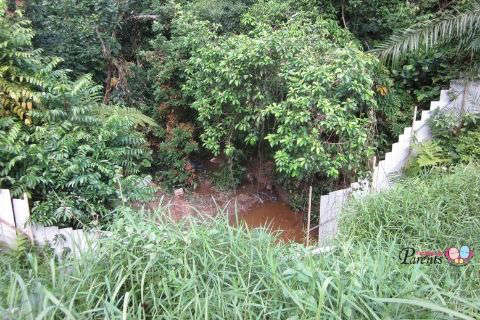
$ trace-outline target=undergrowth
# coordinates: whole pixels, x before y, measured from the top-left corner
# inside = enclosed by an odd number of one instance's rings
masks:
[[[480,170],[479,165],[473,164],[463,166],[459,166],[443,171],[432,170],[416,177],[411,177],[397,184],[391,190],[378,194],[372,194],[366,199],[352,203],[343,215],[342,232],[344,236],[357,242],[373,241],[378,235],[387,242],[436,247],[443,247],[463,242],[474,245],[478,240],[478,232],[480,225],[478,209],[480,205]]]
[[[7,319],[303,319],[377,319],[422,318],[449,319],[453,317],[467,319],[480,312],[478,281],[472,275],[472,268],[457,269],[447,266],[401,265],[398,260],[398,243],[376,235],[373,231],[367,241],[355,243],[348,239],[338,245],[334,251],[316,256],[300,245],[276,244],[273,236],[263,230],[249,230],[231,227],[224,218],[201,223],[171,223],[161,211],[147,217],[125,208],[123,218],[118,219],[112,227],[113,236],[102,240],[96,250],[87,252],[79,259],[67,259],[60,262],[53,257],[47,259],[24,249],[25,258],[0,259],[0,313]],[[417,226],[420,233],[424,230]]]

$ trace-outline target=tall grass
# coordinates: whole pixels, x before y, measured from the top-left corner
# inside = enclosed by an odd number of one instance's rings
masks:
[[[366,199],[355,202],[344,212],[341,231],[346,237],[358,242],[365,242],[380,237],[387,242],[394,242],[406,244],[413,244],[426,247],[442,247],[466,244],[475,246],[480,240],[480,166],[473,164],[455,167],[452,172],[431,171],[417,177],[406,179],[387,192],[371,195]]]
[[[229,226],[226,220],[215,220],[201,224],[177,224],[169,222],[161,212],[147,216],[126,210],[124,216],[112,226],[113,237],[103,240],[94,252],[87,252],[79,259],[67,259],[60,262],[43,251],[33,252],[26,249],[11,252],[0,259],[0,319],[274,319],[390,319],[409,318],[448,319],[457,318],[470,319],[480,311],[479,300],[465,298],[443,289],[442,285],[431,274],[431,269],[418,266],[405,268],[398,263],[396,245],[373,241],[364,245],[354,244],[345,240],[335,251],[320,256],[310,254],[308,250],[299,245],[279,245],[271,235],[261,230],[250,231]]]
[[[458,166],[450,172],[432,171],[417,177],[406,179],[387,192],[376,194],[352,203],[343,213],[339,241],[350,241],[354,247],[374,244],[376,251],[382,251],[382,247],[389,248],[397,247],[397,261],[400,262],[399,254],[402,248],[411,247],[419,251],[435,251],[444,250],[449,247],[467,245],[477,254],[467,266],[455,267],[444,263],[436,265],[398,265],[395,269],[409,272],[419,270],[430,276],[428,281],[454,296],[480,301],[480,251],[478,245],[480,241],[480,167],[473,163],[466,166]],[[383,258],[389,260],[396,258],[389,254]],[[462,303],[456,305],[457,309],[462,310]],[[480,311],[475,315],[480,319]]]

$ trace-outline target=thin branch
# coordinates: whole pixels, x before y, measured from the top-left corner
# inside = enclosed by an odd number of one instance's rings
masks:
[[[342,0],[341,7],[341,13],[343,24],[345,28],[348,28],[347,25],[345,18],[344,11],[345,9],[344,0]]]
[[[102,52],[105,58],[110,57],[111,57],[111,54],[109,49],[107,49],[107,47],[103,39],[97,26],[95,29],[97,36],[100,41],[102,49]]]

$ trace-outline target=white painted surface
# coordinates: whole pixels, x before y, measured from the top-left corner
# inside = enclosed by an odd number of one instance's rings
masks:
[[[321,246],[325,246],[335,235],[337,231],[339,215],[345,203],[351,195],[355,194],[356,197],[363,196],[371,192],[378,192],[386,190],[394,184],[397,178],[401,176],[404,168],[407,164],[409,159],[412,154],[411,147],[414,143],[420,143],[430,140],[432,136],[428,123],[429,118],[433,115],[435,110],[439,109],[444,112],[459,116],[462,112],[475,113],[480,113],[480,82],[469,84],[465,91],[465,83],[458,81],[451,82],[450,90],[441,90],[439,101],[431,101],[430,110],[421,111],[421,119],[413,122],[413,126],[405,128],[403,134],[400,135],[398,141],[392,145],[392,151],[386,153],[385,160],[379,161],[378,165],[372,169],[372,182],[366,186],[362,186],[359,191],[359,183],[353,183],[350,188],[340,190],[321,196],[320,209],[319,242]],[[452,94],[454,101],[449,101]]]
[[[65,251],[72,252],[77,255],[86,250],[90,243],[95,244],[95,240],[100,235],[94,232],[88,234],[81,230],[72,230],[72,228],[45,227],[37,224],[29,224],[30,212],[27,198],[21,199],[12,199],[9,190],[0,189],[0,241],[11,247],[15,244],[17,233],[22,233],[26,235],[36,243],[43,246],[46,245],[50,246],[58,256],[62,256]]]
[[[11,198],[9,190],[5,189],[0,189],[0,242],[12,248],[15,244],[16,236],[15,223]]]
[[[33,234],[29,222],[30,215],[29,208],[28,200],[25,196],[24,199],[12,199],[14,213],[16,226],[21,233],[26,236],[31,240],[33,240]]]

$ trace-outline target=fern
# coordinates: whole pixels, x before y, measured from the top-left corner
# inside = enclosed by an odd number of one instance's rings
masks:
[[[437,143],[433,142],[422,143],[418,148],[418,156],[416,160],[419,167],[422,168],[439,166],[447,164],[451,161],[445,154],[442,148]]]
[[[147,126],[154,127],[158,127],[158,124],[151,118],[147,116],[142,113],[137,109],[128,107],[124,107],[116,105],[109,105],[107,106],[103,106],[97,109],[98,114],[103,117],[112,118],[123,118],[129,121],[132,121],[134,125]]]
[[[445,166],[451,163],[452,161],[451,159],[437,142],[429,141],[415,146],[414,151],[415,157],[411,160],[407,167],[406,172],[407,175],[415,175],[426,169],[430,169]]]
[[[65,73],[56,73],[56,79],[50,79],[52,85],[45,89],[41,106],[31,113],[34,126],[29,127],[21,124],[20,119],[12,117],[0,118],[0,187],[10,188],[15,195],[26,192],[34,199],[33,218],[46,225],[87,226],[91,224],[106,223],[112,219],[111,210],[121,201],[147,200],[152,195],[151,178],[143,173],[151,162],[151,153],[148,148],[144,135],[135,129],[139,125],[149,125],[151,121],[136,111],[118,106],[106,106],[99,102],[101,87],[95,85],[89,76],[82,77],[75,81],[69,80]],[[120,183],[124,191],[122,198],[118,191]]]

